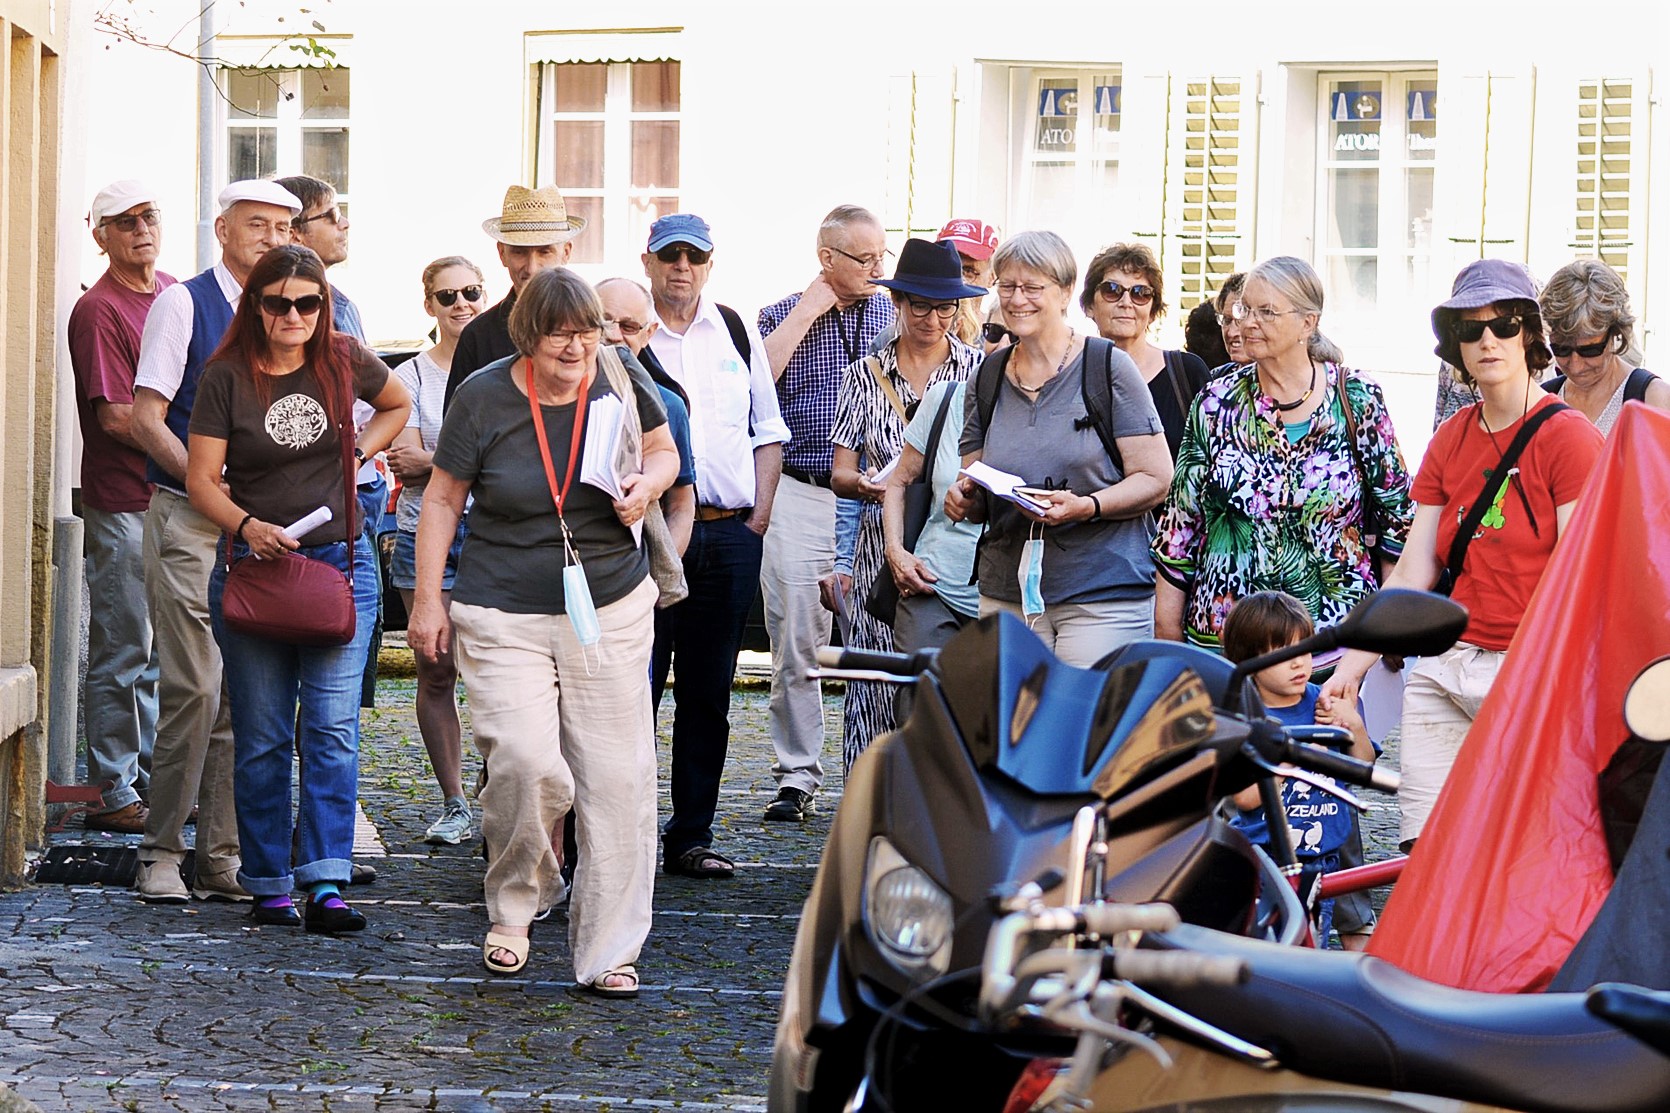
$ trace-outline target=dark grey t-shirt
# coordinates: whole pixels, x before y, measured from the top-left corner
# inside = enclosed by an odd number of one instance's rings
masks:
[[[469,515],[469,533],[459,561],[453,599],[458,602],[522,614],[565,614],[562,581],[564,557],[558,517],[540,455],[527,396],[516,384],[524,373],[525,359],[516,355],[481,368],[458,388],[443,422],[434,456],[435,466],[470,484],[474,502]],[[580,480],[577,463],[571,492],[564,495],[564,514],[596,606],[601,608],[628,595],[648,575],[648,556],[617,517],[607,493]],[[552,462],[560,484],[567,468],[576,404],[541,407]],[[626,365],[636,388],[638,412],[646,432],[667,422],[655,385],[635,361]],[[588,394],[592,400],[613,392],[600,368]]]
[[[981,423],[974,388],[967,391],[967,419],[959,446],[963,454],[981,450],[984,463],[1021,476],[1027,485],[1089,494],[1120,481],[1125,476],[1108,455],[1089,418],[1082,394],[1086,352],[1096,372],[1105,373],[1108,348],[1112,348],[1112,391],[1113,433],[1118,437],[1163,433],[1147,384],[1130,358],[1106,341],[1091,338],[1083,351],[1031,400],[1003,375],[988,431]],[[1042,528],[1044,547],[1042,592],[1045,603],[1095,603],[1139,598],[1154,591],[1154,570],[1149,546],[1153,532],[1153,519],[1146,515],[1134,520],[1087,522]],[[1009,502],[991,497],[988,501],[988,527],[979,549],[977,577],[981,595],[1016,604],[1021,601],[1017,575],[1021,552],[1032,523]]]

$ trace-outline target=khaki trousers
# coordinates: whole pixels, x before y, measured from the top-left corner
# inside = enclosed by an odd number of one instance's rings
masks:
[[[650,929],[657,844],[656,818],[657,778],[649,680],[656,586],[648,577],[629,595],[598,610],[601,642],[582,651],[566,615],[517,614],[453,601],[454,656],[468,693],[474,740],[487,768],[487,783],[480,796],[489,862],[483,883],[489,921],[507,927],[523,927],[560,896],[563,887],[549,835],[573,805],[577,815],[579,855],[569,916],[570,945],[576,980],[586,985],[617,966],[635,962]]]
[[[824,772],[821,762],[825,733],[821,684],[806,674],[816,666],[816,651],[831,641],[832,614],[821,606],[818,581],[833,574],[835,554],[835,497],[832,491],[784,476],[774,499],[771,526],[764,539],[761,573],[761,586],[772,657],[769,730],[776,757],[772,771],[779,786],[814,793],[821,787]],[[862,600],[852,599],[848,605],[861,608]]]
[[[1402,782],[1397,795],[1401,814],[1400,841],[1419,838],[1473,723],[1504,662],[1506,652],[1489,650],[1463,642],[1437,656],[1422,659],[1409,670],[1405,683],[1399,745]]]
[[[234,751],[221,657],[209,625],[208,583],[221,533],[180,494],[159,487],[153,496],[144,522],[145,587],[160,667],[158,689],[159,711],[152,760],[148,819],[137,857],[143,862],[184,859],[183,827],[194,803],[200,808],[196,828],[197,874],[233,876],[240,865],[233,783]]]
[[[1080,667],[1090,667],[1110,653],[1133,641],[1152,638],[1154,626],[1154,601],[1151,595],[1140,599],[1086,604],[1061,603],[1048,605],[1040,616],[1026,616],[1021,605],[982,595],[978,598],[980,617],[1005,611],[1028,622],[1029,626],[1063,662]]]

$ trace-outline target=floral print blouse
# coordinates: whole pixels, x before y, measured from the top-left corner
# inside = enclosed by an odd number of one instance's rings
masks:
[[[1235,369],[1208,383],[1192,405],[1171,488],[1153,545],[1158,573],[1185,593],[1184,632],[1188,641],[1217,650],[1222,624],[1236,600],[1260,590],[1282,590],[1302,600],[1319,626],[1333,624],[1378,585],[1371,564],[1378,555],[1394,561],[1400,553],[1412,519],[1411,484],[1380,387],[1353,371],[1346,371],[1346,390],[1357,426],[1357,443],[1383,531],[1373,553],[1365,544],[1362,527],[1364,480],[1348,445],[1335,364],[1323,364],[1325,396],[1302,435],[1292,444],[1274,402],[1260,389],[1254,364]]]

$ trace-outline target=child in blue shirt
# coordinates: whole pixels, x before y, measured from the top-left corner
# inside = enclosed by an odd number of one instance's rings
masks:
[[[1356,706],[1323,695],[1318,685],[1310,682],[1313,666],[1310,654],[1256,672],[1251,678],[1270,716],[1288,726],[1331,725],[1350,730],[1353,740],[1348,755],[1372,763],[1377,754]],[[1357,823],[1356,811],[1339,799],[1304,782],[1282,778],[1281,794],[1292,844],[1306,878],[1338,868],[1340,847],[1351,837]],[[1283,592],[1265,591],[1244,597],[1231,610],[1220,633],[1225,657],[1234,662],[1243,661],[1301,641],[1314,633],[1314,623],[1301,601]],[[1267,821],[1256,784],[1233,797],[1237,812],[1231,821],[1254,843],[1269,850]],[[1318,945],[1325,945],[1332,927],[1333,899],[1320,902],[1318,921]]]

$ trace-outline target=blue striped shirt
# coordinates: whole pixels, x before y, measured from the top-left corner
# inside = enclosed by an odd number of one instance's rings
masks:
[[[872,339],[896,320],[891,297],[884,290],[846,309],[831,309],[815,321],[795,351],[776,385],[782,414],[792,436],[783,453],[783,466],[826,477],[832,470],[833,449],[829,439],[835,419],[843,369],[867,353]],[[760,311],[758,321],[762,338],[781,325],[802,296],[796,293]]]

